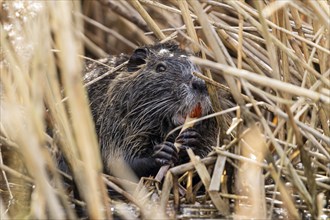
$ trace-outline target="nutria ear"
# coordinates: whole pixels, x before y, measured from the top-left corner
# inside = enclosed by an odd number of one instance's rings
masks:
[[[146,63],[146,59],[148,54],[148,52],[147,48],[139,48],[137,49],[136,49],[130,58],[128,64],[127,63],[127,68],[128,72],[138,71],[137,70],[141,67],[139,66]]]

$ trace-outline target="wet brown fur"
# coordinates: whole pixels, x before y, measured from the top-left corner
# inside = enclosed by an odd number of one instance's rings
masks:
[[[179,49],[175,44],[168,43],[148,46],[139,48],[130,56],[122,55],[118,57],[111,57],[100,61],[112,67],[128,60],[128,64],[120,70],[89,86],[88,91],[90,104],[101,149],[105,170],[109,173],[113,164],[117,162],[119,158],[124,159],[134,170],[142,169],[149,164],[149,160],[154,155],[154,146],[165,141],[174,142],[178,133],[168,136],[170,131],[182,124],[182,118],[191,112],[197,103],[201,103],[203,115],[211,113],[212,109],[206,90],[204,82],[191,74],[197,69],[189,60],[188,53]],[[201,136],[201,146],[193,151],[204,158],[215,144],[217,131],[215,119],[209,119],[195,125],[195,129]],[[87,65],[85,79],[90,80],[110,70],[102,65],[95,63]],[[145,164],[140,167],[134,167],[134,158],[144,158],[148,159]],[[144,176],[153,175],[158,170],[157,165],[154,169],[142,171],[138,174]],[[163,66],[167,67],[165,71],[160,71]],[[178,160],[182,163],[187,161]]]

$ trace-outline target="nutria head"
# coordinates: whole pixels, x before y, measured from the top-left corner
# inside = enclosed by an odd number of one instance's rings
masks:
[[[177,45],[171,44],[160,44],[150,47],[145,47],[137,49],[130,58],[127,68],[127,73],[118,76],[113,85],[116,89],[122,91],[122,96],[127,100],[126,117],[133,115],[137,115],[143,119],[146,117],[154,118],[156,115],[156,119],[164,125],[166,124],[172,129],[177,126],[182,125],[187,115],[200,103],[202,108],[202,114],[205,115],[211,110],[211,104],[209,99],[204,81],[194,76],[192,73],[198,71],[196,67],[189,59],[188,54],[184,51],[179,49]]]

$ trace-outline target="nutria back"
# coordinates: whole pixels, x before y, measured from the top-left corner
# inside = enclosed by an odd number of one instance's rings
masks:
[[[204,81],[191,74],[198,69],[190,62],[188,54],[173,43],[165,43],[141,47],[135,50],[131,56],[123,55],[116,57],[110,57],[99,61],[113,68],[126,61],[126,65],[116,72],[96,82],[88,87],[88,94],[102,155],[105,171],[110,173],[112,165],[122,159],[127,162],[139,177],[144,176],[155,175],[163,164],[178,164],[189,161],[184,149],[177,153],[173,144],[176,139],[182,144],[182,148],[192,148],[194,153],[202,157],[206,156],[215,144],[217,131],[215,119],[205,120],[184,132],[178,137],[178,132],[168,135],[173,129],[183,124],[186,117],[199,104],[202,109],[202,115],[206,115],[212,112],[212,107],[207,92]],[[103,65],[95,63],[87,66],[85,79],[90,80],[110,70]]]

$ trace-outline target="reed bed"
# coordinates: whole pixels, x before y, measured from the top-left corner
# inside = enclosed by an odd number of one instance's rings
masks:
[[[78,218],[74,207],[80,207],[90,219],[110,219],[116,216],[126,219],[204,218],[313,219],[327,219],[330,215],[330,59],[330,17],[329,2],[321,0],[295,1],[170,0],[166,1],[137,0],[123,1],[99,0],[94,1],[0,1],[1,36],[0,123],[0,187],[0,218],[63,219]],[[191,58],[201,69],[203,74],[193,73],[205,80],[216,113],[208,117],[215,117],[220,126],[218,143],[206,158],[198,158],[188,149],[191,162],[170,168],[161,182],[151,177],[136,181],[127,181],[130,170],[123,165],[117,175],[111,176],[104,174],[93,123],[82,79],[84,62],[88,59],[93,61],[111,54],[128,53],[138,46],[168,40],[176,41],[183,48],[194,54]],[[64,155],[70,171],[64,174],[58,167],[58,155]],[[74,176],[81,199],[75,198],[69,186]],[[225,99],[233,103],[232,108],[224,108],[218,101]],[[200,182],[193,181],[198,175]],[[109,195],[107,187],[112,189]]]

